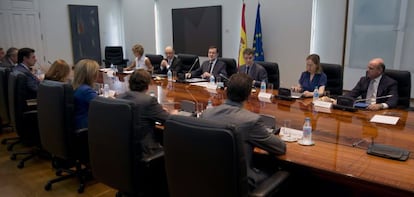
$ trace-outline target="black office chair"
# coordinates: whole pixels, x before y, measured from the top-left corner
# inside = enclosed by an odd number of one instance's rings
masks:
[[[153,67],[154,71],[154,73],[160,73],[161,71],[161,70],[160,66],[163,59],[164,59],[162,55],[152,54],[146,54],[146,56],[150,61]]]
[[[325,89],[326,90],[330,92],[330,95],[337,96],[339,96],[343,94],[343,68],[341,65],[335,64],[321,63],[322,71],[326,74],[327,78],[327,83]]]
[[[74,177],[78,178],[80,182],[78,193],[83,193],[85,185],[85,180],[88,174],[88,168],[82,168],[82,164],[87,167],[87,161],[83,155],[76,147],[84,147],[83,152],[88,151],[87,144],[81,144],[81,141],[76,138],[82,134],[79,132],[87,132],[84,130],[75,133],[74,126],[74,109],[73,90],[72,85],[60,82],[45,80],[39,85],[37,102],[39,131],[42,147],[53,155],[52,164],[57,170],[56,173],[59,177],[49,181],[45,186],[45,190],[49,190],[52,188],[52,184],[58,182]],[[71,167],[76,167],[73,171]],[[62,172],[67,175],[62,176]]]
[[[90,102],[88,125],[89,129],[88,134],[91,169],[96,180],[118,190],[117,197],[123,194],[132,195],[159,196],[158,192],[167,191],[166,186],[162,187],[162,181],[156,181],[157,177],[153,174],[163,172],[163,168],[162,164],[159,168],[153,167],[162,159],[163,151],[149,157],[142,158],[141,154],[142,152],[139,119],[139,115],[140,111],[139,106],[130,101],[119,99],[112,99],[99,97]],[[108,116],[109,112],[112,116]]]
[[[410,107],[411,89],[411,73],[408,71],[398,70],[386,69],[385,72],[386,75],[392,78],[398,82],[398,97],[399,95],[398,106],[401,107],[406,108]]]
[[[103,60],[104,62],[106,67],[110,67],[111,64],[118,65],[116,66],[121,66],[125,67],[127,65],[128,59],[124,59],[123,49],[122,46],[108,46],[106,47],[105,48],[105,59]]]
[[[217,59],[222,61],[226,64],[226,68],[227,76],[230,77],[235,73],[237,73],[237,64],[235,59],[233,58],[219,58]]]
[[[278,89],[280,85],[280,80],[278,64],[275,62],[270,62],[256,61],[256,63],[261,65],[266,69],[268,76],[268,81],[269,83],[273,83],[274,87],[274,89]]]
[[[170,196],[174,197],[211,196],[221,196],[225,197],[238,196],[269,196],[281,188],[281,184],[290,174],[284,171],[279,171],[264,182],[253,191],[249,193],[248,186],[246,160],[244,153],[244,149],[242,133],[236,130],[234,126],[229,125],[222,123],[189,117],[173,115],[165,123],[164,139],[165,163]]]
[[[192,71],[193,71],[200,67],[200,63],[199,58],[197,55],[187,54],[177,54],[177,57],[181,60],[182,66],[182,70],[183,72],[187,72],[191,69],[192,65],[194,65],[192,69]]]
[[[12,127],[9,114],[8,97],[8,77],[11,71],[11,69],[6,67],[0,67],[0,119],[1,129],[10,127],[11,129]],[[8,152],[12,150],[14,145],[20,143],[20,141],[18,137],[12,137],[10,138],[6,138],[1,141],[2,144],[6,144],[11,141],[12,142],[8,144],[7,148]]]
[[[18,155],[29,155],[19,161],[18,168],[23,168],[26,161],[36,156],[41,155],[48,156],[41,148],[39,133],[38,128],[37,112],[33,106],[29,106],[27,101],[30,99],[27,93],[26,78],[22,72],[15,71],[10,73],[8,83],[8,92],[9,110],[11,123],[13,126],[13,128],[17,133],[22,143],[27,146],[33,147],[34,148],[27,152],[13,152],[10,158],[13,160],[16,160]]]

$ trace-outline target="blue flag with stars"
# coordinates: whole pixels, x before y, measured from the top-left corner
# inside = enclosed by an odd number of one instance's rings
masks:
[[[253,48],[255,51],[255,55],[254,60],[257,61],[264,61],[264,56],[262,38],[261,22],[260,15],[260,3],[258,3],[256,19],[255,28],[254,39],[253,44]]]

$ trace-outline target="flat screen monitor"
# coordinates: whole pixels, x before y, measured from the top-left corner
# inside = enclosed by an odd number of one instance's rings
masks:
[[[173,43],[176,53],[180,53],[193,54],[201,56],[207,56],[209,46],[216,46],[221,53],[222,45],[222,10],[221,6],[209,6],[207,7],[181,8],[177,9],[172,9],[173,38]]]

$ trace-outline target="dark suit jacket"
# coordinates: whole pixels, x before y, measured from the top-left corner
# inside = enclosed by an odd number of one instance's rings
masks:
[[[212,120],[221,121],[225,120],[227,122],[236,126],[243,135],[244,143],[245,154],[247,162],[248,170],[247,174],[249,179],[249,183],[254,187],[261,181],[265,178],[260,171],[254,168],[252,161],[253,151],[253,147],[258,147],[269,152],[271,154],[277,154],[275,155],[285,154],[286,150],[286,146],[284,142],[280,139],[274,135],[269,133],[266,129],[260,115],[254,113],[242,108],[242,103],[239,103],[228,100],[226,100],[224,104],[205,110],[201,116],[201,118]]]
[[[378,86],[377,94],[377,98],[378,97],[389,95],[393,95],[393,96],[389,98],[377,99],[376,103],[385,103],[390,107],[388,108],[393,108],[397,106],[398,100],[398,86],[397,81],[383,74]],[[348,93],[345,95],[356,98],[360,96],[365,100],[370,80],[368,77],[361,77],[359,81],[353,89]]]
[[[180,59],[174,56],[174,57],[171,64],[169,68],[172,71],[174,71],[178,73],[182,73],[182,64]],[[168,69],[165,68],[165,69],[160,70],[160,74],[167,74],[168,70]],[[165,59],[163,59],[167,61],[169,60]]]
[[[3,67],[10,67],[10,68],[14,67],[14,63],[10,61],[10,60],[6,55],[1,61],[2,64],[0,65]]]
[[[217,60],[214,66],[213,70],[213,74],[215,78],[219,77],[221,75],[219,75],[220,73],[226,76],[227,77],[226,65],[223,61]],[[201,66],[197,69],[191,72],[191,76],[194,77],[199,77],[205,72],[210,72],[209,63],[209,61],[204,61]]]
[[[40,81],[39,80],[35,75],[31,73],[31,71],[25,68],[22,64],[19,64],[13,68],[13,71],[17,71],[22,73],[26,76],[27,80],[27,86],[29,98],[26,99],[33,99],[37,98],[37,92]]]
[[[249,70],[248,74],[254,81],[255,79],[255,86],[260,86],[261,81],[264,80],[265,80],[266,83],[268,83],[268,76],[267,72],[264,67],[259,64],[255,63],[254,63]],[[246,65],[242,65],[239,69],[238,73],[246,73],[247,71],[247,67]]]
[[[141,147],[143,151],[142,157],[148,156],[158,151],[162,150],[162,147],[158,141],[155,137],[155,131],[154,133],[155,126],[155,122],[159,122],[164,123],[168,117],[169,113],[163,109],[161,105],[158,103],[156,98],[148,95],[142,92],[129,91],[125,93],[118,96],[118,98],[130,100],[140,106],[139,116],[139,120],[134,120],[136,125],[138,129],[135,131],[138,132],[135,136],[139,136]]]

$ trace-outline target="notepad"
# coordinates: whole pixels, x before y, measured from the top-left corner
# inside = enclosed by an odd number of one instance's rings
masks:
[[[380,115],[375,115],[371,118],[370,122],[382,123],[387,124],[395,125],[398,122],[399,118],[399,117],[392,116]]]

